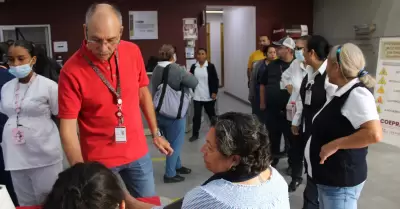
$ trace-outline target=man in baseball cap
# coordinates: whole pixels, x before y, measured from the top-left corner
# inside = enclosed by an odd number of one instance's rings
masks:
[[[292,38],[288,37],[285,37],[281,39],[278,41],[272,43],[278,47],[286,47],[290,49],[294,50],[296,45],[294,40]]]
[[[273,159],[272,166],[276,166],[282,156],[280,149],[281,136],[284,134],[285,138],[291,137],[291,131],[286,118],[286,105],[290,97],[290,95],[281,82],[281,78],[283,73],[291,64],[294,59],[295,41],[289,37],[285,37],[278,41],[272,43],[276,46],[277,50],[278,59],[270,63],[262,76],[260,88],[260,109],[265,111],[265,116],[266,126],[268,130],[271,143],[271,150]]]

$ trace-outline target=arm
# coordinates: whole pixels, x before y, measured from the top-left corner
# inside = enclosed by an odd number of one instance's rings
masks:
[[[181,68],[179,68],[180,70],[181,75],[182,79],[182,84],[187,87],[193,89],[195,89],[198,84],[198,80],[197,79],[194,75],[189,72],[188,72]]]
[[[351,135],[342,137],[328,143],[323,146],[320,153],[321,161],[320,163],[323,164],[325,160],[336,152],[340,149],[357,149],[367,147],[368,145],[376,143],[382,140],[383,136],[383,133],[380,121],[379,120],[379,116],[376,109],[374,96],[365,88],[360,87],[353,90],[350,94],[346,102],[343,106],[341,111],[343,115],[349,120],[354,128],[359,130]]]
[[[383,137],[383,134],[381,124],[379,120],[372,120],[374,121],[369,121],[361,125],[360,130],[355,133],[349,136],[343,137],[338,139],[333,142],[337,148],[338,149],[357,149],[366,147],[371,144],[377,143],[381,141]]]
[[[219,84],[219,80],[217,71],[214,64],[213,66],[212,64],[212,69],[211,69],[213,73],[213,77],[214,81],[213,82],[215,86],[213,88],[213,92],[211,93],[218,94]]]
[[[79,86],[77,80],[71,75],[65,72],[67,70],[62,70],[60,74],[58,89],[58,113],[60,120],[60,131],[61,139],[65,153],[70,164],[70,166],[83,161],[80,145],[77,133],[77,119],[81,106],[82,98],[77,86]]]
[[[149,80],[146,72],[142,56],[138,47],[134,50],[136,51],[134,59],[136,59],[136,68],[138,72],[139,94],[139,99],[140,107],[146,119],[153,137],[153,143],[159,150],[161,152],[166,155],[171,155],[173,151],[168,142],[163,137],[158,136],[158,132],[159,132],[157,123],[156,119],[155,110],[150,92],[147,86],[149,84]]]
[[[266,101],[265,95],[266,91],[265,87],[268,85],[268,80],[270,72],[268,71],[272,68],[269,67],[272,65],[268,65],[265,70],[260,81],[260,107],[262,110],[265,109]]]
[[[253,55],[252,53],[249,57],[248,62],[247,75],[249,82],[250,80],[253,62]]]

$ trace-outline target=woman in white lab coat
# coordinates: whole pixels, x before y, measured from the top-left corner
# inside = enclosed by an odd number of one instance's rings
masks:
[[[1,90],[0,107],[0,111],[9,118],[4,127],[2,145],[5,165],[5,169],[11,171],[14,188],[17,195],[18,201],[21,206],[38,205],[42,204],[47,195],[50,191],[58,175],[62,170],[62,152],[59,134],[57,127],[50,116],[58,114],[58,87],[56,83],[49,79],[35,73],[33,69],[35,65],[40,62],[35,55],[35,47],[33,43],[25,40],[18,40],[8,48],[8,64],[10,67],[9,72],[15,76],[16,78],[6,83]]]

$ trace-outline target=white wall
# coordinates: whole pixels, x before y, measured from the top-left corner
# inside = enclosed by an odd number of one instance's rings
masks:
[[[220,85],[222,84],[221,69],[221,28],[220,26],[223,21],[223,14],[207,14],[207,18],[206,16],[207,21],[210,25],[210,52],[211,58],[210,56],[211,61],[215,66],[217,70],[218,75],[220,79]]]
[[[347,42],[352,42],[360,45],[366,55],[367,61],[367,68],[371,73],[375,74],[377,57],[380,37],[400,36],[400,0],[319,0],[314,2],[314,34],[324,35],[332,44],[341,44]],[[361,41],[355,39],[353,26],[363,24],[371,24],[373,23],[377,24],[377,30],[374,32],[371,40]]]
[[[256,50],[256,12],[255,7],[230,7],[224,9],[223,19],[224,23],[224,57],[225,91],[245,101],[249,100],[248,99],[247,76],[247,64],[249,55]]]

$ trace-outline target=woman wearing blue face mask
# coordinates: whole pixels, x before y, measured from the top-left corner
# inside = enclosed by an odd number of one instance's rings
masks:
[[[58,114],[58,87],[56,83],[49,79],[35,73],[33,67],[40,62],[35,55],[35,48],[33,43],[25,40],[18,40],[9,47],[8,54],[8,58],[9,72],[17,78],[6,83],[1,90],[0,107],[0,111],[9,117],[4,127],[2,145],[5,167],[5,169],[10,171],[15,191],[17,195],[18,201],[21,206],[38,205],[42,204],[46,196],[51,190],[52,186],[57,178],[58,174],[62,169],[62,152],[59,134],[56,124],[52,121],[51,116]]]

